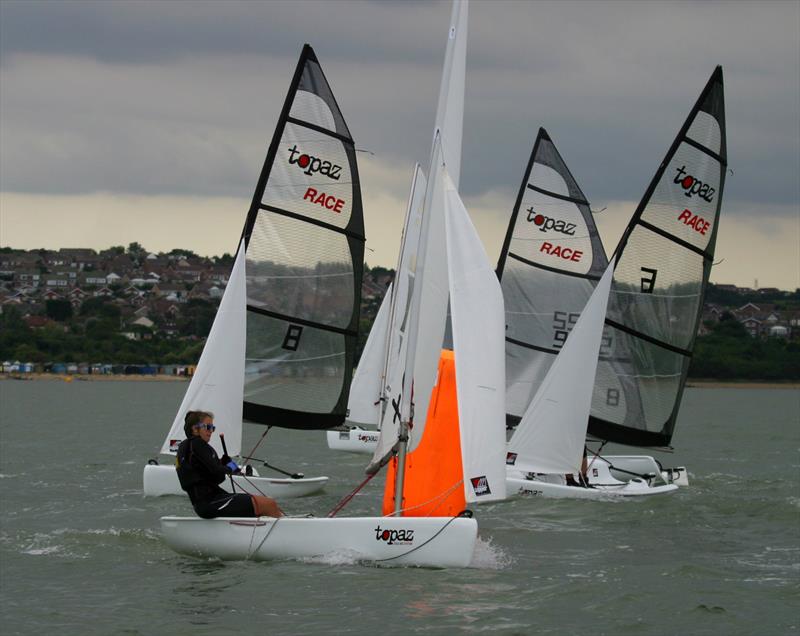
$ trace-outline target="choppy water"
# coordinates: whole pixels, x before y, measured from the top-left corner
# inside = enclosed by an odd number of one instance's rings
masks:
[[[438,634],[442,633],[663,635],[668,634],[791,634],[800,632],[800,390],[688,389],[674,441],[678,452],[664,462],[688,465],[692,486],[666,498],[616,502],[521,500],[477,508],[481,541],[471,569],[445,570],[364,567],[341,559],[325,562],[227,563],[197,560],[173,554],[159,539],[158,518],[167,513],[191,514],[188,500],[177,498],[145,499],[140,495],[143,462],[155,455],[186,386],[182,383],[2,381],[0,387],[0,620],[4,634],[212,634],[229,633],[308,634]],[[273,463],[311,475],[326,474],[332,477],[324,495],[282,502],[289,513],[325,513],[360,480],[365,457],[329,452],[321,432],[272,431],[263,455]],[[351,503],[348,514],[376,514],[382,487],[377,482]],[[247,431],[246,439],[254,440],[260,430]]]

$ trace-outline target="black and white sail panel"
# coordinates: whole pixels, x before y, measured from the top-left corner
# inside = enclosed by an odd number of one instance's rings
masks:
[[[569,334],[608,262],[586,199],[545,130],[540,128],[512,216],[498,266],[505,303],[506,319],[506,354],[507,410],[511,421],[517,420],[523,414]]]
[[[364,238],[362,208],[354,144],[331,90],[310,46],[305,46],[255,193],[245,231],[247,243],[247,354],[244,417],[252,421],[293,428],[326,428],[342,422],[345,416],[358,326]]]
[[[639,394],[640,408],[631,410],[620,397],[618,386],[605,385],[599,373],[595,389],[589,433],[602,439],[638,445],[665,446],[670,442],[693,347],[713,257],[726,164],[726,152],[722,73],[719,66],[712,76],[656,174],[617,248],[617,261],[606,323],[613,355],[626,360],[630,375],[623,375],[613,380],[631,388],[625,394]]]

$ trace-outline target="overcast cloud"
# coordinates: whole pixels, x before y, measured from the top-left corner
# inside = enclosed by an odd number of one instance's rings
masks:
[[[404,201],[413,161],[427,162],[450,8],[450,2],[22,2],[0,1],[0,193],[16,195],[83,196],[98,193],[134,196],[250,198],[303,42],[314,45],[358,146],[375,154],[363,156],[365,201]],[[630,201],[629,216],[714,67],[721,63],[725,74],[729,167],[722,218],[752,221],[753,216],[797,222],[800,187],[800,2],[471,2],[461,189],[468,200],[511,205],[539,125],[547,128],[594,207]],[[378,233],[383,209],[366,208],[367,220]],[[511,210],[504,206],[494,211],[501,230]],[[395,209],[389,204],[391,231],[397,226]],[[6,217],[22,213],[6,203]],[[796,231],[787,249],[798,251]],[[5,232],[18,231],[7,217]]]

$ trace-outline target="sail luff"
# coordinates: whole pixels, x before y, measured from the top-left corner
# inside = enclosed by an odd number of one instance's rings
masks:
[[[246,247],[249,242],[267,182],[281,141],[288,116],[307,60],[312,59],[317,59],[310,45],[306,43],[302,50],[286,95],[273,136],[270,143],[259,178],[257,182],[242,234]]]
[[[514,231],[524,195],[528,185],[535,158],[537,154],[540,142],[545,139],[549,139],[544,128],[540,127],[536,138],[523,176],[504,240],[499,256],[497,268],[497,276],[501,280]]]
[[[718,65],[698,98],[666,153],[636,209],[613,254],[615,261],[619,261],[619,256],[624,249],[631,234],[642,215],[667,167],[669,162],[684,139],[693,121],[714,85],[718,83],[722,89],[722,67]],[[723,125],[721,161],[723,168],[727,168],[726,137],[724,133],[724,102],[722,108],[722,120]],[[717,231],[717,224],[714,224],[712,241],[709,242],[712,254]],[[725,172],[723,169],[721,178],[720,191],[724,185]],[[718,199],[717,214],[721,205],[721,195]]]

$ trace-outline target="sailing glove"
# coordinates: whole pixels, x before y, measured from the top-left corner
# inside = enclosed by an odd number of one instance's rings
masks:
[[[239,471],[239,467],[234,461],[230,461],[225,465],[233,472],[231,473],[235,473]]]

